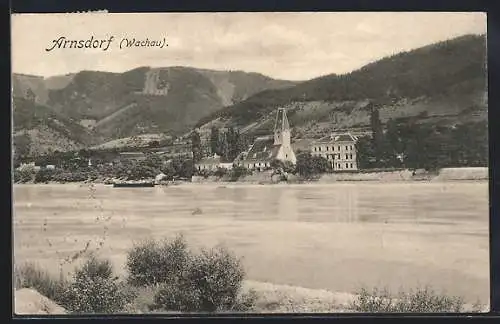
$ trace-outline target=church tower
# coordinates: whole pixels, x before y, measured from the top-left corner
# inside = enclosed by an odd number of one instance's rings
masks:
[[[289,123],[286,114],[286,108],[278,108],[274,130],[274,145],[283,145],[289,147],[291,144],[291,136]]]

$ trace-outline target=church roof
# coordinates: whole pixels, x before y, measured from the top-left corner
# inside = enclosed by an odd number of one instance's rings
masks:
[[[291,128],[290,127],[287,116],[286,115],[286,110],[284,109],[278,109],[274,128],[275,132],[281,130],[288,130]]]
[[[274,138],[259,138],[255,140],[255,141],[247,155],[245,161],[253,162],[258,161],[271,161],[276,159],[278,153],[281,145],[274,145]]]

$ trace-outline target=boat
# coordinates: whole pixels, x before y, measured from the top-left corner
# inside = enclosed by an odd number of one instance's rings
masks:
[[[128,181],[126,182],[117,182],[113,183],[113,187],[116,188],[125,188],[148,187],[154,187],[156,183],[152,182],[134,182]]]

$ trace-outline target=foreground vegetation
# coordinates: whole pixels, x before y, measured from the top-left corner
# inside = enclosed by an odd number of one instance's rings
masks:
[[[126,265],[127,275],[121,279],[117,277],[109,260],[101,259],[91,254],[84,264],[75,270],[71,278],[55,278],[39,267],[33,264],[25,264],[15,269],[15,288],[32,288],[54,301],[72,313],[111,313],[130,312],[130,308],[141,290],[148,288],[155,290],[153,298],[147,305],[146,311],[181,312],[249,311],[254,304],[254,296],[252,292],[242,293],[241,288],[245,273],[240,260],[224,247],[216,247],[195,252],[188,249],[186,242],[181,235],[172,240],[155,241],[151,240],[138,243],[128,252]]]
[[[330,299],[319,300],[320,307],[298,305],[293,303],[311,304],[319,301],[314,296],[297,301],[289,297],[276,297],[280,292],[275,290],[273,298],[261,290],[244,289],[245,272],[240,259],[225,248],[220,246],[198,251],[190,250],[182,235],[170,240],[148,240],[137,243],[127,252],[126,275],[120,279],[115,273],[111,261],[89,254],[82,265],[76,268],[70,278],[64,278],[62,274],[57,278],[35,264],[27,263],[15,268],[14,285],[16,289],[25,288],[34,289],[63,307],[70,313],[143,313],[148,312],[163,313],[194,312],[198,313],[229,312],[272,312],[280,309],[286,312],[318,310],[336,312],[448,312],[480,311],[479,302],[473,309],[466,309],[463,300],[459,297],[436,293],[429,288],[419,289],[415,291],[401,292],[396,296],[391,296],[387,290],[377,290],[369,291],[363,288],[348,304],[338,305]]]
[[[431,313],[446,312],[450,313],[465,312],[481,312],[481,304],[478,302],[467,309],[463,298],[456,296],[451,296],[437,293],[429,287],[420,287],[416,290],[402,291],[395,295],[391,294],[387,288],[381,289],[376,288],[371,291],[365,288],[359,291],[355,300],[350,303],[349,308],[356,312],[381,313]]]

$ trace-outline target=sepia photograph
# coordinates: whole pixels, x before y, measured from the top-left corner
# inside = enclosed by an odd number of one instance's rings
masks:
[[[257,12],[113,13],[11,14],[12,108],[12,294],[14,315],[208,314],[373,313],[482,313],[490,311],[488,121],[487,14],[482,12]]]

